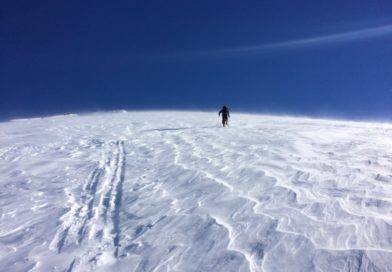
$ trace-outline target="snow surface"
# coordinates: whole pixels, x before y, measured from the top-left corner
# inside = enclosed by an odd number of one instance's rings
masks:
[[[392,271],[392,125],[239,114],[233,113],[229,128],[221,128],[217,113],[169,112],[114,112],[85,115],[70,115],[31,119],[23,119],[0,123],[0,271],[277,271]]]

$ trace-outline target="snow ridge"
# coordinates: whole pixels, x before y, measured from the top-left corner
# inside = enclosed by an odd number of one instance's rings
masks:
[[[82,116],[74,115],[8,122],[0,125],[0,271],[175,271],[242,271],[389,271],[392,254],[392,159],[390,155],[392,126],[388,124],[378,124],[234,114],[228,128],[221,128],[215,113],[169,112],[118,112]]]

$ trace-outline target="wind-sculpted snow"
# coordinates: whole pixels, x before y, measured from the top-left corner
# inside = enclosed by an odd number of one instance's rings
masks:
[[[0,125],[0,271],[215,271],[392,271],[392,125],[234,114],[228,128],[221,128],[217,113],[169,112],[117,112],[86,115],[71,115],[9,121]]]

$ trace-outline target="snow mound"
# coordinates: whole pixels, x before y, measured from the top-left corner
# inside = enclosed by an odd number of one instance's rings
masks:
[[[183,112],[123,112],[118,112],[17,120],[0,124],[0,271],[268,271],[392,271],[392,126],[388,124],[367,123],[237,114],[233,113],[229,128],[221,128],[217,113]]]

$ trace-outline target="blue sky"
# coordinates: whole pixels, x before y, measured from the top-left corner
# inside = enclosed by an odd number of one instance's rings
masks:
[[[0,21],[0,116],[4,118],[18,116],[31,116],[70,112],[122,109],[168,109],[217,110],[225,103],[235,111],[304,115],[353,119],[373,119],[392,120],[392,2],[379,0],[365,1],[114,1],[7,1],[1,1]]]

